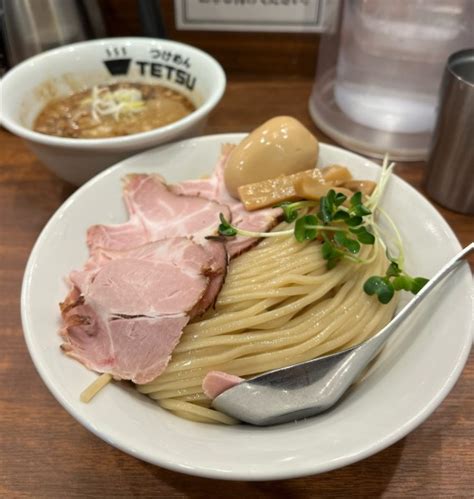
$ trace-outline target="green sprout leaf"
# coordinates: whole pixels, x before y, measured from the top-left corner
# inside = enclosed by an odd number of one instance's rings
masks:
[[[223,236],[229,237],[231,236],[235,236],[237,233],[237,231],[226,219],[222,213],[221,214],[220,212],[219,217],[221,223],[218,227],[218,233]]]
[[[356,216],[358,216],[363,217],[371,214],[371,210],[364,206],[362,202],[362,193],[358,190],[350,199],[351,213]]]
[[[288,202],[284,202],[276,207],[280,207],[283,211],[283,217],[285,221],[285,222],[290,223],[294,221],[298,216],[298,209],[294,207],[294,203]]]
[[[428,281],[429,280],[422,277],[413,278],[402,271],[397,261],[393,260],[392,259],[384,277],[377,276],[373,276],[367,280],[364,286],[364,291],[369,294],[378,293],[379,301],[383,302],[380,297],[380,293],[383,293],[382,299],[388,299],[389,294],[394,292],[403,290],[415,294],[419,292]],[[384,291],[379,291],[380,288]]]
[[[353,208],[353,212],[355,215],[363,217],[368,215],[371,214],[371,211],[363,205],[361,204],[359,205],[358,205]]]
[[[294,235],[298,242],[302,242],[306,240],[314,240],[317,236],[317,229],[312,228],[307,226],[313,226],[317,225],[317,218],[313,215],[305,215],[296,220],[294,231]]]
[[[352,208],[354,208],[362,204],[362,192],[358,191],[350,198],[350,204]]]
[[[325,240],[322,246],[322,255],[325,260],[327,260],[327,267],[329,270],[335,267],[338,262],[340,261],[343,256],[343,253],[332,245],[329,240]]]
[[[417,277],[413,279],[412,280],[411,287],[411,291],[413,294],[417,294],[429,281],[428,279],[421,277]]]
[[[355,227],[361,225],[363,220],[362,221],[362,217],[358,216],[354,216],[352,217],[351,217],[345,221],[347,225],[351,227]]]
[[[294,235],[297,241],[302,243],[305,239],[305,233],[306,233],[304,217],[300,217],[296,222],[294,228]]]
[[[320,202],[320,211],[318,215],[321,220],[325,223],[329,223],[332,219],[334,207],[334,200],[335,192],[331,189],[326,196],[321,197]],[[331,192],[334,194],[330,197]]]
[[[347,237],[345,231],[337,231],[334,235],[334,240],[341,246],[347,249],[350,253],[357,254],[360,250],[360,244],[356,240]]]
[[[334,203],[335,207],[337,207],[341,205],[346,201],[347,197],[347,196],[342,193],[336,193],[335,197],[334,198]]]
[[[339,210],[335,212],[332,218],[333,221],[341,220],[346,221],[350,218],[350,216],[348,212],[341,210]]]
[[[397,262],[392,260],[386,272],[386,276],[390,277],[395,276],[399,276],[401,273],[399,266]]]
[[[396,291],[403,290],[407,291],[411,291],[412,281],[409,277],[400,275],[394,278],[392,282],[393,286]]]
[[[364,284],[363,289],[368,295],[372,295],[376,294],[378,299],[380,303],[385,304],[389,303],[392,298],[394,294],[394,287],[387,278],[382,277],[378,276],[371,276]]]
[[[355,234],[359,242],[363,244],[369,245],[373,245],[375,242],[375,236],[369,232],[366,228],[366,227],[361,226],[363,227],[352,228],[348,229],[351,230],[349,231]]]
[[[322,255],[325,260],[328,260],[332,257],[333,253],[333,247],[330,242],[326,241],[325,241],[322,246]]]
[[[326,197],[329,207],[330,205],[331,210],[333,210],[336,198],[336,192],[332,189],[330,189],[327,193],[325,197]]]

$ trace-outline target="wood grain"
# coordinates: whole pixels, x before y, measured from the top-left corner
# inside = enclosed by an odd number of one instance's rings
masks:
[[[74,188],[55,177],[27,150],[20,139],[0,129],[0,419],[0,497],[66,498],[81,497],[189,497],[196,498],[219,497],[299,498],[322,497],[471,497],[474,472],[474,391],[474,356],[470,359],[460,379],[445,401],[427,421],[401,441],[362,462],[322,475],[275,482],[225,482],[185,476],[144,463],[109,446],[86,430],[62,409],[45,387],[36,373],[23,340],[20,320],[19,299],[22,275],[30,251],[39,232],[57,207],[73,192]],[[324,140],[324,136],[315,129],[306,110],[311,85],[310,80],[264,82],[260,80],[231,78],[223,100],[211,117],[205,133],[248,131],[274,114],[293,114]],[[438,208],[464,245],[474,238],[473,218]],[[424,164],[398,164],[398,174],[420,189],[424,170]]]

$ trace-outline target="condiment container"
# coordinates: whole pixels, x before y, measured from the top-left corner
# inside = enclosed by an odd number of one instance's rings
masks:
[[[465,213],[474,214],[474,148],[472,143],[474,128],[474,48],[460,51],[451,55],[447,62],[441,88],[437,124],[434,132],[425,186],[429,195],[439,203],[453,210]]]

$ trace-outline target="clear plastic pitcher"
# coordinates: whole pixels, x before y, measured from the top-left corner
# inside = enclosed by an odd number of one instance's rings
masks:
[[[338,141],[337,134],[352,134],[357,143],[359,134],[365,143],[370,143],[370,130],[387,134],[373,134],[373,140],[385,142],[396,150],[399,143],[402,150],[417,149],[417,154],[428,149],[429,137],[435,122],[439,87],[444,66],[449,55],[458,50],[474,46],[474,0],[345,0],[343,4],[341,25],[338,35],[330,37],[333,51],[332,69],[319,64],[313,94],[324,92],[318,85],[331,78],[332,95],[326,95],[322,100],[324,106],[333,104],[342,115],[321,112],[328,130],[322,129]],[[320,57],[322,61],[327,60],[322,52],[328,51],[328,40],[321,42]],[[360,130],[338,122],[344,119],[354,125],[361,125],[365,130]],[[321,95],[311,97],[317,100]],[[415,134],[420,138],[414,141]],[[321,114],[317,109],[315,115]]]
[[[354,0],[346,2],[343,20],[335,90],[336,103],[356,122],[382,130],[410,133],[432,130],[434,125],[439,83],[446,60],[451,53],[461,48],[467,48],[472,44],[474,25],[468,23],[467,9],[474,4],[473,0],[405,0],[401,1],[371,0]]]

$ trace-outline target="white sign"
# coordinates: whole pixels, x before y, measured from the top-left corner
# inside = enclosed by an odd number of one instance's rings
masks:
[[[272,32],[332,32],[336,25],[339,9],[340,0],[175,0],[175,19],[177,28],[187,30],[247,31]]]

